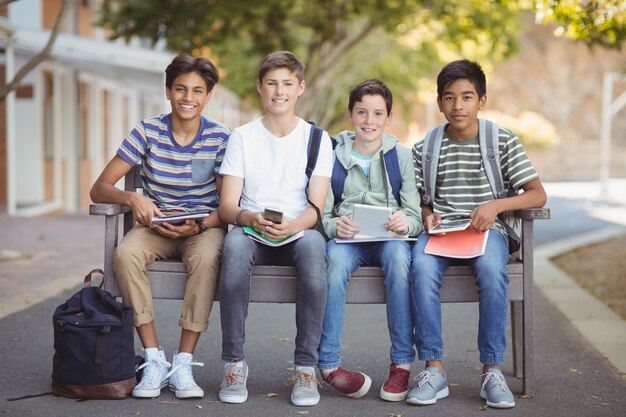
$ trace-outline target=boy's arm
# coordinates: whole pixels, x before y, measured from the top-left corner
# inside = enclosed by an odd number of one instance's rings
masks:
[[[324,207],[330,183],[330,178],[322,176],[314,175],[310,178],[308,189],[308,197],[311,202],[312,203],[319,208]],[[290,225],[290,232],[295,233],[313,227],[317,221],[317,214],[315,208],[309,205],[303,213],[295,219],[289,221]]]
[[[207,228],[220,228],[226,226],[226,223],[222,221],[220,217],[217,208],[207,217],[201,220],[202,224]],[[216,176],[216,182],[217,192],[221,200],[222,178]]]
[[[131,207],[134,217],[139,223],[149,227],[153,216],[163,215],[150,199],[140,194],[133,191],[126,191],[118,189],[115,184],[133,168],[119,156],[115,155],[105,168],[93,185],[90,192],[90,197],[94,203],[109,203],[126,205]]]
[[[472,221],[471,226],[480,231],[487,231],[493,224],[498,214],[503,212],[529,208],[541,207],[544,206],[547,200],[547,196],[543,186],[540,180],[536,178],[522,185],[524,192],[514,196],[500,199],[496,199],[475,208],[470,215]]]
[[[322,218],[322,222],[326,235],[331,238],[336,237],[336,230],[338,218],[333,216],[332,213],[334,206],[334,195],[330,186],[328,190],[325,204]]]
[[[221,180],[220,199],[220,204],[218,210],[219,217],[225,224],[237,224],[238,220],[240,225],[242,224],[248,224],[255,213],[243,210],[239,208],[239,202],[243,189],[244,179],[242,178],[230,175],[224,175]]]

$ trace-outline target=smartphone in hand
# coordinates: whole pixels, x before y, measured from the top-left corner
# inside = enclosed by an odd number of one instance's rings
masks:
[[[279,224],[282,223],[283,218],[283,214],[282,210],[268,207],[264,209],[263,217],[267,220],[270,220],[271,222]]]

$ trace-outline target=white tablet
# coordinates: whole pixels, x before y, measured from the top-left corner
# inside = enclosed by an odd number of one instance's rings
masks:
[[[386,236],[392,233],[385,229],[385,225],[391,216],[392,212],[391,208],[387,207],[358,204],[354,204],[352,220],[360,227],[359,235],[376,236]]]
[[[439,234],[449,232],[464,230],[471,224],[471,219],[458,219],[456,220],[442,220],[442,222],[432,228],[429,232],[431,234]]]

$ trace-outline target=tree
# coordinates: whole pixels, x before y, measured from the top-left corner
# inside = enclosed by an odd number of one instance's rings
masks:
[[[104,2],[100,23],[110,29],[114,37],[129,39],[134,36],[150,39],[153,44],[164,38],[169,49],[210,56],[225,72],[224,83],[244,98],[256,100],[255,84],[256,69],[261,58],[273,50],[290,49],[306,63],[307,92],[299,103],[299,113],[304,117],[330,128],[346,110],[337,110],[338,103],[344,102],[350,87],[365,78],[375,76],[384,78],[401,100],[415,100],[420,77],[432,76],[435,69],[452,55],[459,56],[469,50],[478,58],[489,56],[494,59],[501,59],[515,51],[518,28],[517,15],[520,11],[516,1],[451,0],[445,3],[431,0],[397,0],[393,1],[371,0],[267,0],[263,2],[244,0],[227,2],[216,0],[128,0]]]
[[[71,0],[63,0],[62,5],[49,38],[43,50],[29,60],[15,75],[11,81],[0,90],[0,101],[3,101],[9,93],[17,88],[23,78],[49,56],[58,35],[60,29],[60,25],[68,8],[68,5]],[[16,1],[18,0],[6,0],[1,2],[0,3],[0,7]]]
[[[619,0],[586,1],[578,0],[542,0],[535,2],[537,21],[545,24],[554,22],[558,25],[555,31],[555,36],[563,36],[586,43],[590,47],[599,46],[621,50],[626,38],[626,2]]]

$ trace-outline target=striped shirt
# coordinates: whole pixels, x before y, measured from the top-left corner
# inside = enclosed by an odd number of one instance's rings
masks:
[[[495,199],[488,181],[482,161],[478,137],[469,140],[461,141],[449,137],[446,132],[443,136],[437,171],[436,185],[434,192],[433,211],[441,215],[442,219],[468,218],[473,208]],[[499,141],[500,159],[505,189],[512,189],[519,190],[526,183],[539,177],[526,154],[518,137],[508,129],[500,128],[499,133]],[[422,156],[423,140],[413,146],[413,155],[419,192],[424,192],[422,168]],[[502,226],[495,222],[496,229],[506,235]]]
[[[163,212],[180,211],[214,211],[219,204],[216,181],[224,155],[230,131],[227,127],[202,117],[200,129],[192,142],[185,146],[180,146],[173,138],[170,113],[143,120],[125,138],[117,152],[120,157],[132,166],[143,163],[142,178],[144,195],[152,200],[157,207]]]

